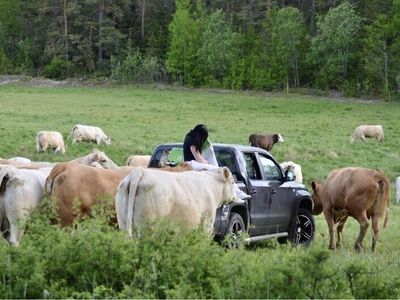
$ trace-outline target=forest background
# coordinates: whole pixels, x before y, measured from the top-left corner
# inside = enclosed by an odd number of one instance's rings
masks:
[[[389,101],[400,98],[400,0],[354,0],[350,1],[330,0],[279,0],[213,0],[44,0],[40,1],[24,0],[0,0],[0,74],[14,74],[62,79],[69,77],[81,79],[105,79],[124,84],[157,82],[187,86],[272,91],[299,91],[304,89],[308,92],[335,90],[346,96],[377,96]]]

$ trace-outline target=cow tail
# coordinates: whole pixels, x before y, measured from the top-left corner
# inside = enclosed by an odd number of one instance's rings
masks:
[[[388,211],[389,213],[390,197],[390,183],[386,176],[385,176],[381,173],[378,181],[379,187],[378,193],[377,197],[379,197],[378,202],[379,200],[384,202],[380,204],[384,207],[385,213],[385,218],[383,228],[387,228],[389,216]]]
[[[78,127],[76,126],[75,125],[71,132],[67,137],[66,139],[68,139],[72,136],[74,132]]]
[[[12,176],[10,167],[8,166],[4,166],[0,168],[0,194],[1,194],[5,191],[6,185],[11,176]]]
[[[40,140],[40,135],[41,134],[37,133],[36,138],[36,149],[38,153],[41,149]]]
[[[115,206],[117,218],[118,226],[120,230],[127,230],[126,224],[127,224],[125,216],[126,216],[127,206],[127,201],[129,194],[129,185],[131,177],[129,173],[128,175],[124,177],[118,186],[115,198]]]
[[[58,163],[60,164],[55,165],[46,179],[45,186],[45,194],[48,196],[50,196],[52,192],[54,180],[56,179],[56,177],[60,175],[65,169],[67,165],[64,163]]]
[[[133,218],[134,202],[136,195],[139,183],[143,174],[143,168],[138,168],[134,169],[130,174],[130,181],[128,202],[127,213],[127,226],[128,236],[132,238],[132,224]]]

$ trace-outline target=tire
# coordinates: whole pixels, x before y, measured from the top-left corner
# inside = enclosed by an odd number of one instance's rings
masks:
[[[230,216],[227,234],[226,233],[225,240],[225,245],[229,248],[234,249],[241,248],[244,244],[244,239],[246,232],[246,228],[243,219],[240,214],[236,213],[232,213]]]
[[[315,223],[314,218],[310,211],[303,208],[299,208],[296,214],[296,216],[292,223],[290,227],[288,239],[295,247],[300,245],[304,246],[308,246],[314,238],[315,228]]]

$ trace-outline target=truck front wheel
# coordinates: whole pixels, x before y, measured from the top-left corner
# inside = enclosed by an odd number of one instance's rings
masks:
[[[294,246],[301,245],[308,246],[314,237],[315,228],[315,224],[314,219],[310,211],[303,208],[299,208],[297,212],[296,216],[291,225],[289,233],[289,240]]]

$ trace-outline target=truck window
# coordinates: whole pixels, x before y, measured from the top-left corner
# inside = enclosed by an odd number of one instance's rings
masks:
[[[281,181],[282,179],[280,169],[276,166],[274,162],[267,157],[262,155],[260,155],[260,162],[263,175],[264,179],[270,181]]]
[[[224,166],[228,167],[234,177],[237,179],[239,178],[237,169],[236,167],[234,158],[232,152],[223,150],[215,150],[215,153],[218,164],[220,167],[224,167]]]
[[[260,180],[262,179],[255,155],[254,153],[243,153],[243,156],[245,160],[246,166],[246,171],[248,175],[249,179],[256,180]]]

